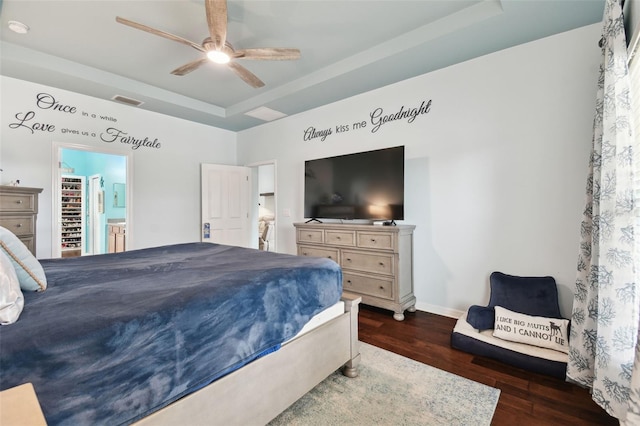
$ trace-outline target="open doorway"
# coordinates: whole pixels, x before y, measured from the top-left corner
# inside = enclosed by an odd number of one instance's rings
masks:
[[[52,257],[67,257],[115,252],[117,246],[122,251],[131,244],[132,178],[133,174],[132,153],[97,149],[82,145],[54,143],[52,193],[54,206],[52,248]]]
[[[257,171],[257,220],[258,227],[257,231],[258,237],[258,249],[265,251],[277,251],[276,212],[276,165],[275,160],[273,161],[250,165]]]

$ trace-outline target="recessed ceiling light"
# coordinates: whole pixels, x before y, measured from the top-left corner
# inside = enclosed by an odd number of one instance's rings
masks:
[[[29,31],[29,27],[25,24],[21,22],[17,21],[8,21],[8,28],[14,32],[20,34],[25,34]]]

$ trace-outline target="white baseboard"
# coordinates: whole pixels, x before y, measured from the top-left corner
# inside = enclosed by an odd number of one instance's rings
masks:
[[[465,312],[458,310],[444,307],[430,304],[422,302],[416,302],[416,309],[422,311],[453,318],[458,318]]]

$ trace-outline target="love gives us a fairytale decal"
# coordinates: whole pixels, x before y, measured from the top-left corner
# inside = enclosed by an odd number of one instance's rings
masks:
[[[118,123],[117,119],[109,115],[98,114],[80,110],[74,105],[68,104],[48,93],[42,92],[35,95],[35,104],[36,110],[16,113],[8,126],[17,131],[26,132],[32,135],[46,133],[59,133],[65,135],[76,135],[85,137],[98,138],[105,143],[117,143],[130,145],[132,150],[136,150],[142,147],[156,149],[161,149],[161,144],[157,139],[146,136],[132,135],[113,124],[101,131],[95,131],[95,129],[79,128],[72,128],[55,123],[63,117],[74,116],[82,119],[104,121],[111,123]],[[75,124],[81,124],[79,119]],[[44,121],[41,116],[45,115]]]

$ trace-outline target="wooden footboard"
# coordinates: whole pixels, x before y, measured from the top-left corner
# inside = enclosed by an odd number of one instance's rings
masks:
[[[336,370],[344,366],[343,373],[349,377],[356,377],[360,356],[358,338],[358,314],[360,297],[344,296],[345,312],[338,317],[283,345],[280,350],[258,359],[196,392],[185,397],[139,421],[136,425],[210,424],[239,425],[264,425],[275,417]]]

